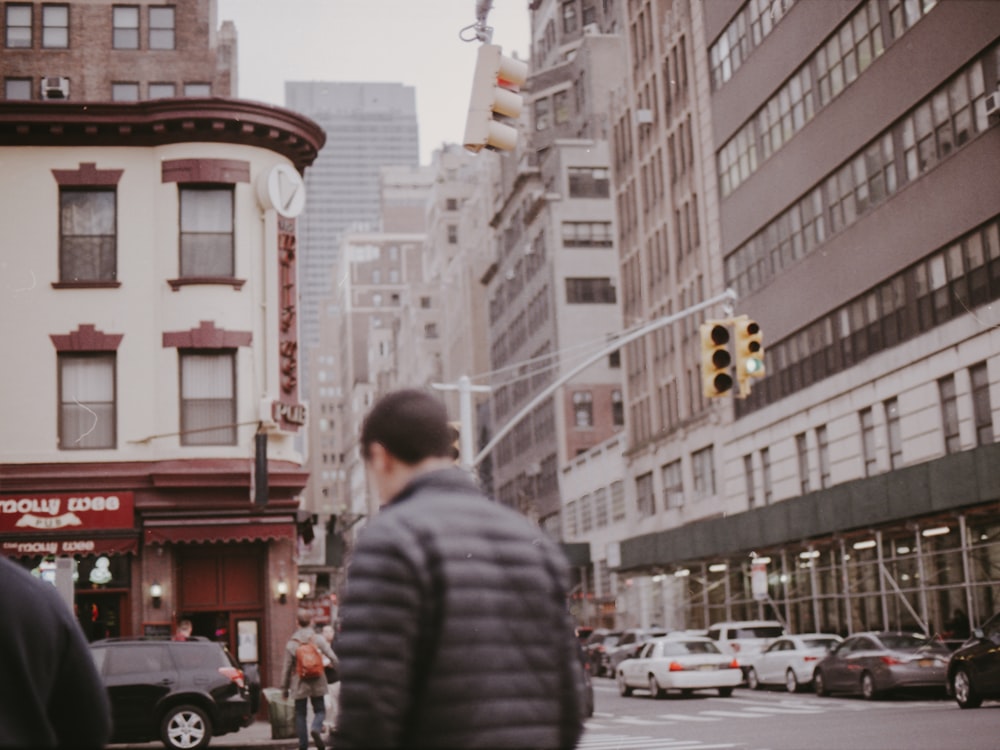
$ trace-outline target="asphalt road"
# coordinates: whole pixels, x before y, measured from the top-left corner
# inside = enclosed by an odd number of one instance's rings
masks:
[[[789,694],[781,690],[752,691],[739,687],[731,698],[719,698],[714,691],[656,699],[637,689],[631,697],[621,697],[612,679],[595,678],[595,716],[589,720],[578,750],[841,750],[996,750],[1000,745],[1000,703],[986,702],[981,709],[962,711],[950,698],[925,695],[894,697],[870,702],[850,697],[818,697],[811,693]]]

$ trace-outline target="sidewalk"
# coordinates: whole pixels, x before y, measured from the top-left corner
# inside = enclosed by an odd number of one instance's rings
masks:
[[[262,747],[296,750],[299,744],[295,737],[284,739],[272,739],[271,723],[267,720],[257,720],[251,725],[242,729],[238,732],[217,737],[213,737],[209,746],[210,750],[218,750],[224,748]],[[117,750],[131,749],[140,750],[149,750],[153,748],[164,748],[163,744],[157,741],[146,743],[113,744],[108,746]],[[310,742],[310,749],[314,749],[314,743]]]

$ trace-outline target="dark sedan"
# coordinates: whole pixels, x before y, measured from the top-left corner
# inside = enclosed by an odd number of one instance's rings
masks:
[[[1000,611],[991,617],[982,627],[974,630],[970,639],[952,654],[948,667],[948,683],[951,693],[961,708],[975,708],[980,706],[984,699],[1000,699]]]
[[[819,662],[813,675],[815,693],[820,696],[832,693],[857,693],[870,700],[893,691],[918,688],[944,691],[946,683],[947,665],[950,653],[945,645],[919,633],[891,632],[863,632],[848,637]]]

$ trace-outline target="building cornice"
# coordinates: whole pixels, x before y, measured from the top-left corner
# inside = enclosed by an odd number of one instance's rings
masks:
[[[285,156],[302,172],[313,163],[327,138],[323,129],[311,119],[287,109],[254,101],[224,98],[179,98],[134,102],[0,101],[0,146],[106,146],[143,147],[196,142],[230,143],[264,148]]]

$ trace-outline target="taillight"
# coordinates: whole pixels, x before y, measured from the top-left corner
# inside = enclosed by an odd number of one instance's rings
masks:
[[[885,655],[879,657],[881,661],[885,664],[889,666],[898,665],[902,663],[901,661],[890,656],[883,656]]]
[[[240,688],[246,688],[244,677],[242,670],[232,667],[220,667],[219,672],[236,684]]]
[[[737,659],[734,658],[729,664],[729,668],[733,668],[736,669],[740,668],[740,666]]]
[[[685,667],[676,661],[672,661],[669,666],[669,671],[673,672],[676,671],[684,671]]]
[[[815,661],[819,658],[816,656],[803,656],[803,661],[807,662],[814,661]]]

